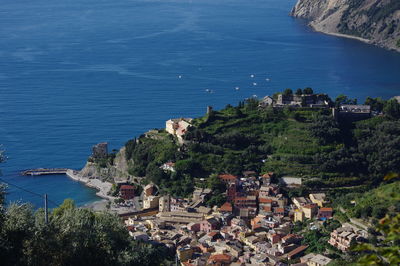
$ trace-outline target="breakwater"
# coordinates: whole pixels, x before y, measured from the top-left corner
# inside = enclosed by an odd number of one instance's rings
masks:
[[[68,170],[67,168],[39,168],[37,169],[31,169],[25,170],[21,172],[21,175],[27,176],[28,175],[34,176],[47,175],[53,175],[66,174]]]

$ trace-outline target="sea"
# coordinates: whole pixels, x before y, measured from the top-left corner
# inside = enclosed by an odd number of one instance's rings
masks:
[[[340,38],[315,32],[307,26],[307,22],[288,16],[296,0],[57,0],[2,0],[0,7],[0,142],[7,158],[0,166],[2,172],[1,181],[8,183],[6,202],[28,202],[38,208],[43,206],[43,195],[48,194],[51,207],[55,207],[68,198],[73,198],[79,207],[98,200],[93,190],[64,176],[20,176],[20,170],[43,167],[62,167],[80,169],[84,166],[94,144],[105,141],[109,143],[109,150],[118,149],[127,141],[153,128],[163,128],[167,119],[178,117],[197,117],[205,114],[207,105],[217,109],[250,97],[262,97],[289,88],[312,87],[316,92],[327,93],[333,98],[342,93],[363,102],[367,96],[387,98],[400,94],[400,53],[389,51],[351,39]]]

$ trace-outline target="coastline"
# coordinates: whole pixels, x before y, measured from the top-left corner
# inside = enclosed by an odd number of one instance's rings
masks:
[[[371,40],[365,39],[360,37],[349,35],[338,33],[331,32],[327,31],[322,30],[324,29],[317,28],[312,22],[309,24],[314,31],[328,35],[345,38],[357,40],[368,44],[373,44]]]
[[[113,200],[116,198],[107,194],[110,190],[113,184],[109,182],[105,182],[98,179],[92,179],[79,175],[79,171],[71,170],[73,169],[68,169],[66,173],[67,176],[72,179],[79,182],[84,183],[87,187],[94,188],[97,190],[96,195],[104,200],[104,199],[109,200]]]

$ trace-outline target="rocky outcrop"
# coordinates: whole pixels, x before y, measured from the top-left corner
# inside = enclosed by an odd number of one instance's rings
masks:
[[[291,13],[292,16],[309,20],[311,25],[316,31],[339,36],[354,38],[389,49],[400,51],[400,0],[299,0]]]
[[[128,162],[125,156],[125,147],[122,147],[115,157],[113,165],[109,165],[106,167],[101,167],[96,163],[88,161],[83,169],[79,171],[79,175],[86,178],[94,178],[99,179],[105,181],[110,181],[110,182],[126,180],[132,178],[128,173]]]

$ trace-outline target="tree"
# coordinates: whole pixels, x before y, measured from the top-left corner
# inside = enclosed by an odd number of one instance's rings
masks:
[[[293,95],[293,91],[289,88],[288,88],[284,90],[283,95],[284,96],[289,96]]]
[[[298,88],[300,89],[297,89],[295,94],[298,96],[301,96],[303,93],[302,89]]]
[[[362,252],[363,254],[358,262],[361,265],[400,265],[400,214],[395,215],[397,216],[391,217],[387,216],[379,221],[379,223],[376,229],[385,237],[383,241],[377,246],[367,243],[359,244],[352,249],[353,251]]]
[[[399,119],[400,117],[400,106],[399,102],[395,99],[390,99],[392,100],[387,101],[383,109],[384,113],[391,118],[395,119]]]
[[[314,93],[312,88],[308,87],[304,89],[303,92],[305,94],[309,95]]]
[[[353,105],[357,104],[357,99],[351,99],[346,96],[347,95],[340,94],[335,100],[335,106],[338,107],[341,105]]]
[[[364,104],[370,106],[372,111],[381,112],[382,112],[385,104],[385,101],[380,98],[381,97],[375,98],[367,97]]]

